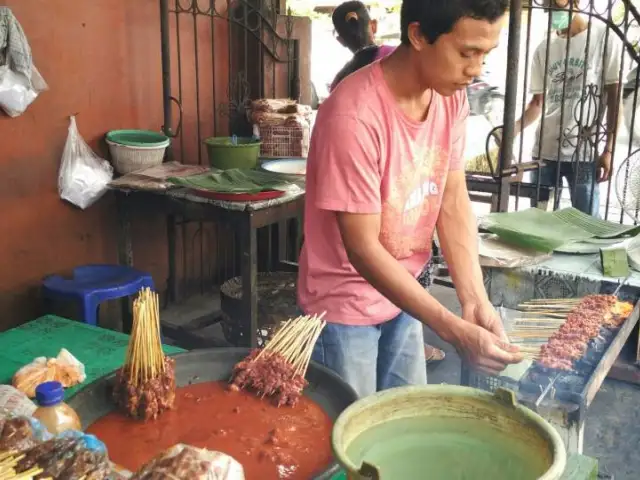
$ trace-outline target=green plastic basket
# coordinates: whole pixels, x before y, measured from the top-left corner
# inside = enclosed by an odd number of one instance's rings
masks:
[[[142,147],[159,148],[168,146],[169,142],[169,137],[161,133],[147,130],[114,130],[107,133],[106,137],[110,142],[131,147]]]
[[[260,141],[252,138],[216,137],[211,137],[203,141],[206,146],[211,167],[223,170],[227,169],[238,168],[250,169],[257,167],[261,143]]]

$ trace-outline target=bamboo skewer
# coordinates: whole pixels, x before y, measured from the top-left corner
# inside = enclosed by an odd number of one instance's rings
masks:
[[[133,305],[133,313],[134,317],[131,335],[125,358],[125,365],[128,370],[130,379],[133,385],[139,386],[155,378],[164,371],[165,365],[160,336],[159,303],[157,294],[146,288],[141,290]]]

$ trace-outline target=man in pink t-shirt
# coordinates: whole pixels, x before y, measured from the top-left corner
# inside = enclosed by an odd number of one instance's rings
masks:
[[[445,3],[437,0],[404,0],[401,9],[402,44],[388,57],[363,68],[344,79],[319,110],[312,137],[307,168],[304,244],[300,259],[298,299],[301,310],[309,314],[324,313],[327,324],[314,348],[313,359],[336,371],[362,396],[390,387],[426,383],[422,323],[431,327],[440,337],[454,345],[466,361],[486,373],[495,374],[509,364],[523,360],[517,348],[508,344],[499,318],[487,298],[478,261],[476,222],[471,210],[463,167],[465,124],[469,109],[464,87],[480,72],[485,55],[496,46],[508,0],[451,0]],[[463,309],[461,318],[446,309],[415,280],[430,258],[432,239],[436,228]]]

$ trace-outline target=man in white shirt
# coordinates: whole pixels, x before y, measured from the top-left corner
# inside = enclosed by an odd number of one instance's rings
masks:
[[[531,68],[530,93],[534,96],[515,127],[516,135],[535,121],[544,113],[543,121],[538,125],[532,157],[545,160],[545,166],[540,169],[540,184],[555,187],[557,178],[566,179],[570,188],[572,204],[575,208],[596,217],[599,213],[599,183],[609,180],[611,173],[611,154],[614,142],[614,132],[618,119],[618,109],[617,105],[622,48],[621,43],[612,30],[607,34],[605,25],[599,20],[594,18],[590,27],[588,18],[575,11],[570,15],[570,0],[551,0],[560,10],[551,11],[552,30],[550,41],[544,40],[534,53]],[[606,107],[606,130],[597,127]],[[590,132],[588,141],[581,133],[585,128]],[[607,143],[596,141],[597,132]],[[536,184],[538,172],[535,171],[532,180]],[[567,57],[567,42],[569,46]]]

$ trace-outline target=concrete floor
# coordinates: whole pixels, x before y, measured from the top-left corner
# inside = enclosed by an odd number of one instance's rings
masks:
[[[640,444],[640,389],[634,385],[607,379],[589,409],[586,424],[584,453],[599,460],[601,472],[613,475],[616,480],[637,480],[640,476],[640,457],[634,448]],[[430,384],[444,383],[458,384],[460,379],[460,360],[455,351],[450,345],[442,341],[426,327],[425,336],[428,342],[444,350],[448,354],[442,363],[428,370],[428,380]],[[433,286],[432,293],[437,299],[454,312],[460,312],[459,303],[453,289],[437,286]]]

